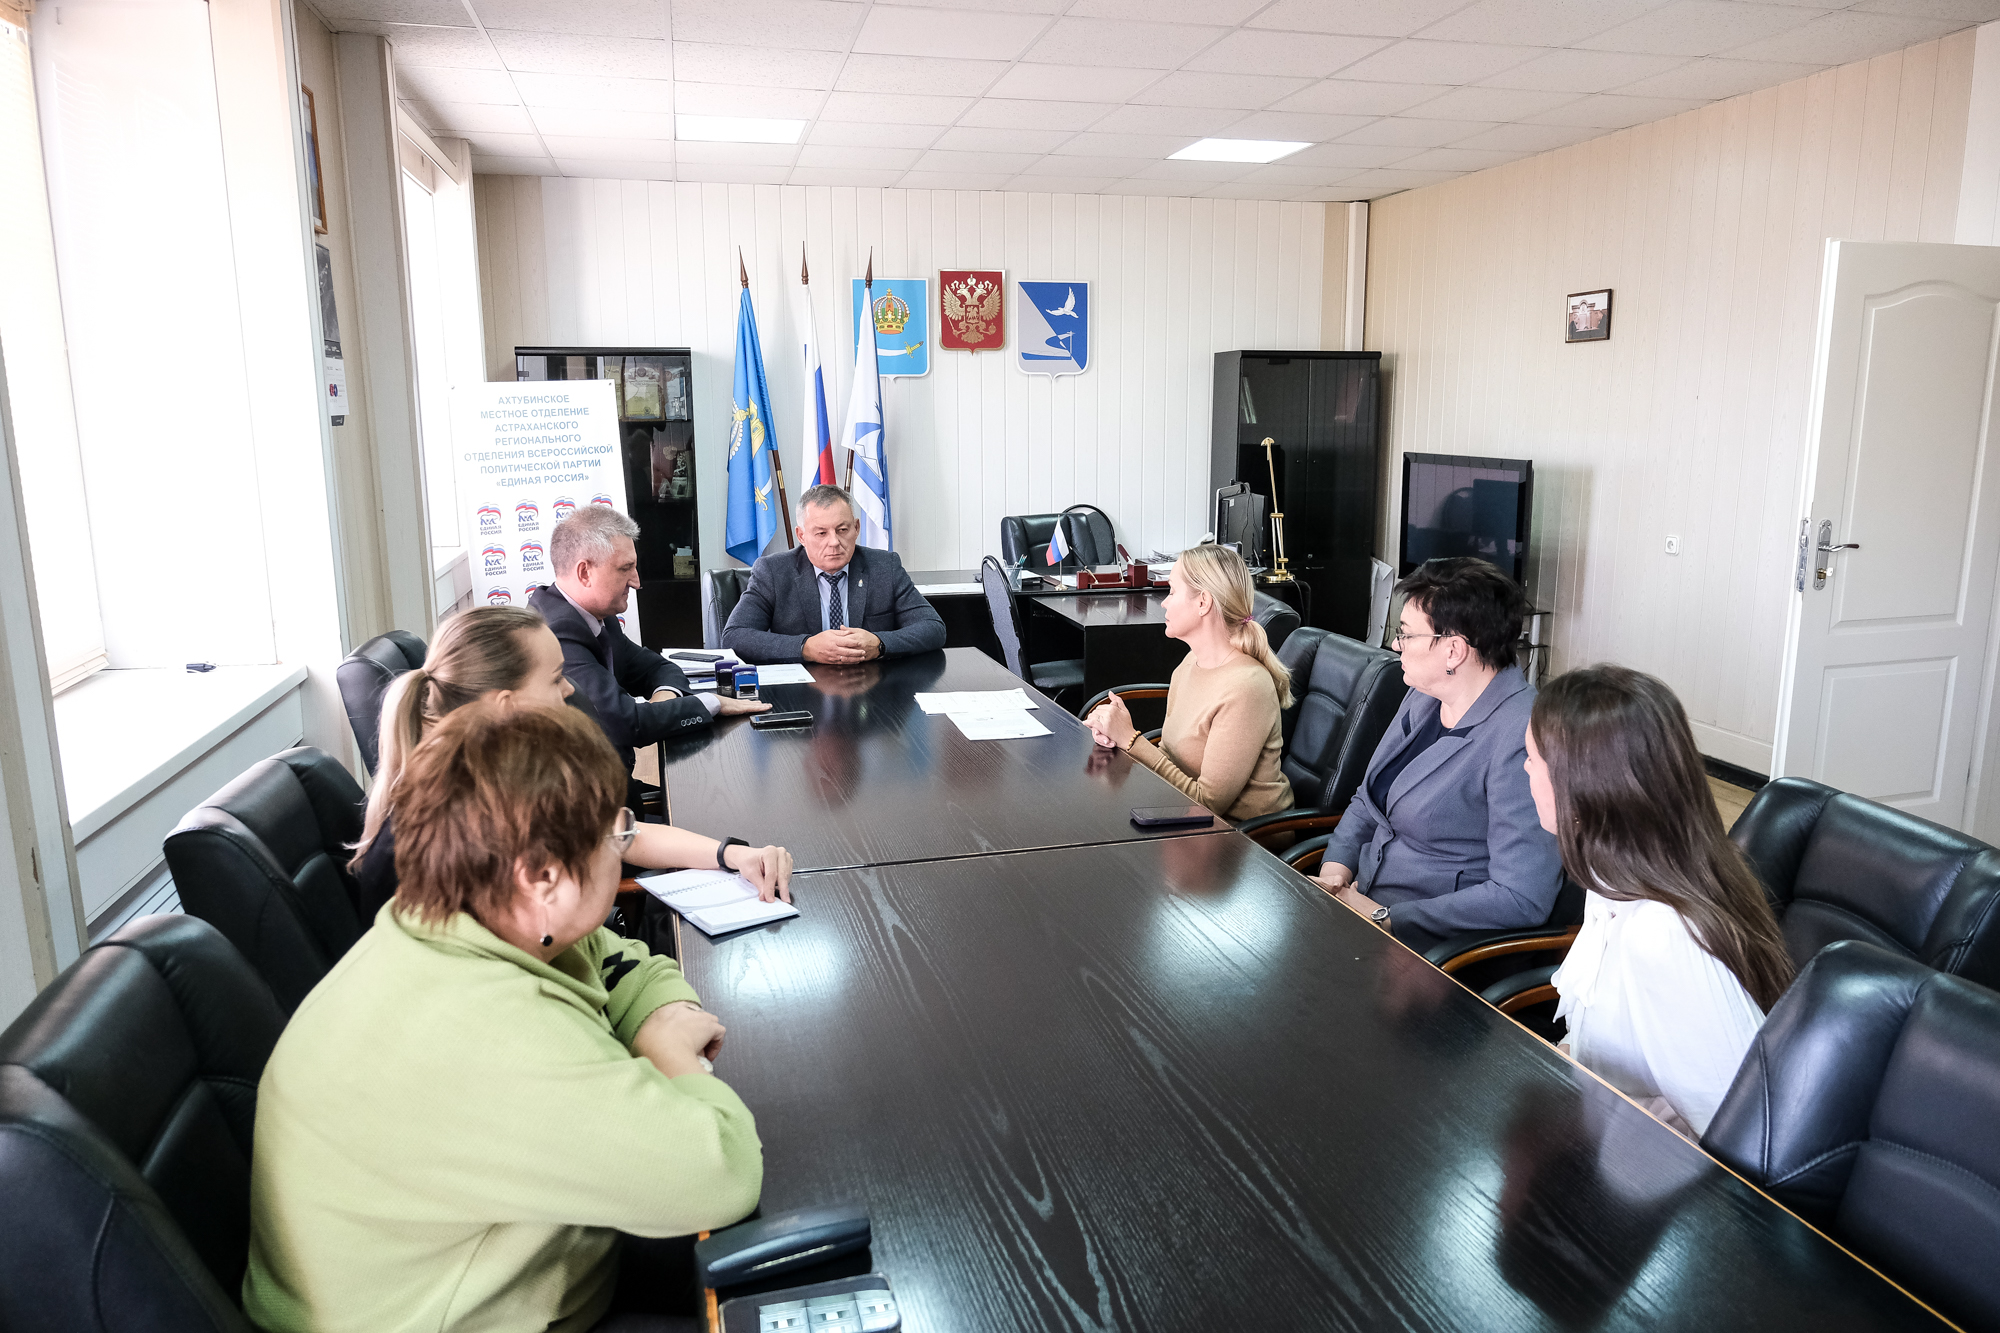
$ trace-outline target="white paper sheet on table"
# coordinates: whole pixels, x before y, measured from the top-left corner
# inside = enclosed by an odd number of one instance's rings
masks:
[[[637,883],[702,931],[711,936],[800,915],[795,907],[781,901],[759,902],[756,887],[740,874],[715,870],[686,870],[638,877]]]
[[[927,596],[960,595],[979,594],[983,592],[983,585],[976,582],[945,583],[914,585],[920,595]]]
[[[667,660],[692,677],[698,673],[711,674],[719,666],[733,666],[741,664],[741,659],[732,651],[724,649],[670,648],[662,652]],[[699,654],[704,658],[715,657],[714,661],[699,660],[694,658],[675,656],[680,653]]]
[[[809,669],[802,664],[771,664],[756,666],[759,686],[785,684],[812,684],[814,679]]]
[[[1027,697],[1024,690],[1018,688],[1010,690],[916,693],[913,697],[920,709],[927,714],[948,714],[962,712],[989,712],[1006,709],[1014,710],[1035,709],[1039,706]]]
[[[947,715],[966,738],[972,740],[991,740],[1034,737],[1051,734],[1048,728],[1029,715],[1026,711],[1017,708],[972,712],[953,712]]]

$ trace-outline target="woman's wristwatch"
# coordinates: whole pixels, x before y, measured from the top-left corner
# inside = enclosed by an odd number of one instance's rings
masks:
[[[736,837],[729,837],[722,840],[718,845],[716,856],[718,867],[725,872],[733,871],[727,864],[725,857],[726,850],[731,846],[748,846],[747,841]]]

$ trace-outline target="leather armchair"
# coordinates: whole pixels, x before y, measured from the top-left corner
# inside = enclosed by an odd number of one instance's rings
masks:
[[[1976,839],[1889,807],[1804,778],[1775,778],[1754,797],[1731,831],[1764,883],[1794,962],[1803,965],[1830,941],[1855,938],[1991,988],[2000,989],[2000,851]]]
[[[1094,505],[1076,504],[1063,511],[1075,562],[1085,568],[1119,563],[1115,530],[1109,516]]]
[[[129,923],[62,972],[0,1036],[0,1286],[0,1328],[17,1329],[251,1331],[236,1302],[247,1260],[250,1162],[258,1080],[285,1021],[266,985],[218,932],[190,916],[148,916]]]
[[[387,690],[396,676],[424,665],[427,651],[425,641],[405,631],[393,630],[364,642],[336,668],[336,680],[366,770],[372,775],[377,764],[381,706]]]
[[[1943,1314],[1967,1329],[2000,1325],[2000,1144],[2000,995],[1873,944],[1845,939],[1826,945],[1773,1007],[1701,1142],[1707,1151]]]
[[[1264,628],[1271,648],[1281,653],[1284,644],[1301,625],[1301,618],[1297,610],[1282,600],[1264,593],[1253,593],[1253,619]]]
[[[1035,514],[1003,516],[1000,527],[1001,559],[1006,569],[1012,569],[1026,556],[1025,568],[1028,572],[1041,573],[1054,569],[1046,562],[1047,550],[1060,514]]]
[[[348,847],[361,836],[364,797],[348,772],[317,748],[299,747],[257,763],[186,816],[165,841],[165,856],[185,910],[220,930],[262,976],[287,1016],[367,927],[357,912],[358,892],[347,869]]]
[[[730,567],[705,570],[702,576],[704,586],[703,613],[704,644],[711,649],[721,646],[721,634],[748,584],[750,571],[747,567]]]
[[[1019,613],[1007,572],[993,556],[983,558],[979,575],[996,637],[1000,642],[1008,669],[1037,688],[1053,694],[1082,685],[1084,678],[1082,659],[1065,659],[1034,663],[1025,662]]]
[[[1244,821],[1241,831],[1263,843],[1283,835],[1323,833],[1337,823],[1359,785],[1374,752],[1407,693],[1397,655],[1316,627],[1304,627],[1291,632],[1277,654],[1292,673],[1293,707],[1283,715],[1284,754],[1280,765],[1293,786],[1296,808]]]

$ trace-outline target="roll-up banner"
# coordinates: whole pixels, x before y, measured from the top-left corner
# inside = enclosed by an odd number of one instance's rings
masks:
[[[475,604],[526,605],[533,589],[554,582],[548,541],[555,526],[581,505],[602,504],[629,513],[620,446],[618,407],[613,383],[608,380],[483,382],[456,389],[452,396],[458,503],[463,507]],[[635,598],[619,619],[629,639],[641,640]]]

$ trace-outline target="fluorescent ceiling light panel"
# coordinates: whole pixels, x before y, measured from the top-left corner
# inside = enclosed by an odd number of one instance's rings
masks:
[[[1169,156],[1174,160],[1256,163],[1269,163],[1311,146],[1309,142],[1222,138],[1205,138]]]
[[[782,144],[796,144],[801,136],[807,121],[797,119],[773,119],[679,114],[676,118],[676,138],[683,141]]]

